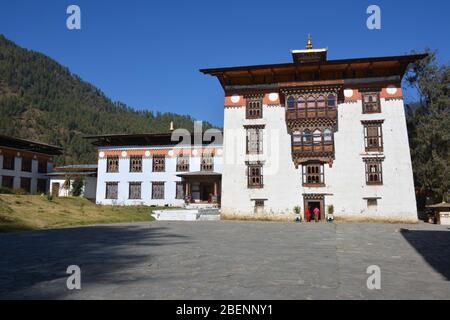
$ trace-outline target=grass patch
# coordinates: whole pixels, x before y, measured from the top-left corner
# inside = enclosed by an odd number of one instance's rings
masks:
[[[30,195],[0,194],[0,232],[8,232],[22,230],[31,230],[95,224],[100,224],[149,221],[155,220],[151,215],[153,210],[161,209],[162,208],[143,206],[105,206],[97,205],[84,198],[77,197],[59,198],[54,198],[50,200],[46,196]]]

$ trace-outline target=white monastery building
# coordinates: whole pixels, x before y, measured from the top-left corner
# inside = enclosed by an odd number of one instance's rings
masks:
[[[86,137],[93,140],[93,144],[98,146],[98,162],[96,200],[97,204],[115,205],[182,206],[186,203],[202,203],[214,205],[220,202],[222,162],[222,133],[216,130],[211,134],[205,133],[195,134],[175,132],[155,134],[109,135]]]
[[[320,219],[333,210],[335,217],[347,218],[384,219],[407,221],[417,221],[416,201],[401,84],[402,78],[409,63],[423,58],[427,55],[413,55],[335,60],[327,60],[327,49],[313,49],[309,38],[306,49],[292,51],[293,63],[205,69],[200,72],[217,77],[225,93],[223,163],[222,176],[221,213],[229,215],[284,215],[293,213],[295,207],[300,206],[302,211],[320,208]]]

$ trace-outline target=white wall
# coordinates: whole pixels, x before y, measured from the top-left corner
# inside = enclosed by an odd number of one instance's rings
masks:
[[[96,199],[97,179],[96,177],[84,177],[84,185],[82,189],[81,196],[92,200]],[[56,178],[50,178],[50,191],[49,193],[53,195],[52,192],[52,187],[54,183],[59,183],[59,192],[57,196],[62,197],[66,197],[71,196],[73,189],[73,185],[74,179],[70,180],[70,188],[64,188],[64,186],[66,179],[60,177]]]
[[[47,192],[49,187],[48,178],[46,173],[38,173],[38,160],[32,159],[32,172],[24,172],[21,170],[22,164],[22,158],[15,156],[15,163],[14,170],[9,170],[3,169],[3,155],[0,155],[0,185],[2,185],[2,176],[14,176],[14,183],[13,188],[16,189],[20,188],[20,178],[23,177],[27,178],[31,178],[31,193],[37,193],[37,183],[38,179],[47,179]],[[53,163],[47,161],[47,172],[52,172],[53,168]]]
[[[338,104],[338,130],[335,134],[335,161],[330,169],[329,164],[324,164],[325,187],[306,188],[302,186],[302,168],[295,169],[291,154],[291,138],[287,131],[284,106],[263,106],[263,119],[253,120],[245,120],[245,107],[226,107],[224,118],[224,162],[222,182],[222,213],[231,214],[254,214],[254,198],[265,199],[265,212],[276,214],[292,213],[295,206],[300,205],[303,209],[303,193],[325,194],[325,206],[334,205],[335,216],[345,217],[374,217],[407,220],[417,220],[417,215],[412,170],[403,104],[402,100],[381,100],[382,112],[377,114],[362,114],[362,101]],[[364,132],[361,120],[384,119],[383,128],[384,155],[385,159],[382,164],[383,172],[383,185],[377,186],[366,185],[365,176],[365,164],[362,158],[368,156],[364,147]],[[245,124],[265,124],[263,154],[249,158],[245,153]],[[263,170],[264,178],[264,189],[247,189],[246,160],[256,160],[265,161]],[[379,197],[377,208],[368,210],[366,197]]]
[[[142,172],[137,173],[129,172],[130,165],[130,161],[129,157],[119,157],[119,172],[115,173],[107,172],[107,156],[98,159],[98,171],[96,201],[98,204],[111,205],[153,205],[162,206],[166,205],[173,206],[182,206],[184,203],[184,199],[176,199],[176,182],[183,180],[176,175],[182,173],[176,171],[177,156],[166,156],[165,165],[165,172],[152,172],[152,158],[143,157],[142,168]],[[152,199],[152,181],[165,182],[164,199]],[[119,182],[118,187],[118,200],[105,199],[106,193],[106,182]],[[141,200],[128,199],[129,195],[129,182],[142,182],[141,187]],[[201,154],[190,157],[190,163],[189,168],[190,172],[200,171]],[[214,160],[214,172],[222,173],[222,161],[220,155],[215,155]],[[115,148],[99,148],[99,151],[103,150],[133,150],[138,149],[151,150],[155,147],[142,147],[138,148],[128,147],[117,147]]]

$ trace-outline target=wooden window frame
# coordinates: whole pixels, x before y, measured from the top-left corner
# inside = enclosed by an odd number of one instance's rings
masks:
[[[263,118],[263,103],[262,98],[254,98],[248,97],[250,98],[246,98],[246,119],[258,119]]]
[[[13,189],[14,187],[14,176],[2,176],[2,187],[7,187],[5,188]],[[5,184],[5,181],[12,182],[9,184]]]
[[[188,172],[190,167],[190,159],[189,155],[178,154],[177,158],[176,171],[179,172]]]
[[[47,193],[47,179],[44,179],[40,178],[38,179],[37,180],[37,192],[40,193]]]
[[[152,171],[155,172],[165,172],[165,165],[166,159],[165,155],[154,155],[152,161]]]
[[[248,189],[260,189],[264,187],[263,174],[263,165],[260,163],[248,163],[247,166],[247,185]],[[259,174],[252,174],[252,169],[257,169],[259,170]]]
[[[201,166],[200,171],[211,172],[215,171],[214,170],[214,156],[215,155],[207,153],[209,154],[202,154],[201,161]]]
[[[21,164],[21,171],[24,172],[32,172],[32,163],[33,159],[28,157],[22,157]]]
[[[29,193],[31,193],[31,187],[32,179],[29,177],[20,177],[20,188],[28,192]],[[27,183],[24,183],[25,182]]]
[[[110,200],[117,200],[118,198],[118,194],[119,193],[118,184],[120,183],[116,182],[105,182],[105,199]],[[114,193],[111,192],[108,187],[114,187],[116,188],[115,192],[115,197],[113,197],[113,195]]]
[[[361,92],[362,106],[362,113],[364,114],[381,113],[381,109],[380,92],[378,91],[363,91]],[[365,96],[376,96],[376,102],[366,102]]]
[[[130,173],[139,173],[143,171],[143,157],[141,156],[130,156],[130,170],[129,168]]]
[[[175,198],[178,199],[183,199],[185,198],[185,194],[184,185],[183,181],[177,181],[176,183]],[[180,195],[179,188],[180,186],[181,188],[181,193]]]
[[[379,151],[379,152],[383,151],[383,135],[382,126],[383,120],[377,120],[373,121],[362,121],[362,122],[364,129],[364,135],[365,151]],[[377,135],[368,135],[372,132],[370,129],[374,129],[375,127]]]
[[[325,186],[325,172],[324,163],[312,162],[310,163],[306,163],[302,165],[302,185],[308,187],[321,187]],[[311,172],[310,168],[318,169],[318,172]],[[312,177],[311,179],[308,177]]]
[[[133,200],[141,200],[142,198],[142,182],[129,182],[129,190],[128,199]],[[139,187],[138,190],[133,190],[131,189],[135,187]]]
[[[165,182],[159,181],[153,181],[152,184],[152,199],[157,200],[161,200],[165,199]],[[162,191],[158,193],[156,189],[156,187],[161,187],[162,185]]]
[[[47,160],[41,159],[39,160],[38,161],[38,173],[47,173],[48,171],[48,164]]]
[[[252,154],[262,154],[263,152],[263,132],[264,126],[245,126],[246,132],[246,153],[247,155]],[[250,135],[252,132],[253,129],[253,133],[256,134],[256,149],[250,149]]]
[[[117,156],[108,156],[107,159],[107,168],[106,172],[109,173],[115,173],[119,172],[119,157]]]
[[[4,170],[15,170],[15,157],[14,155],[10,155],[4,154],[3,157],[3,166],[2,166]],[[10,161],[5,161],[7,159]]]
[[[365,165],[365,174],[366,184],[369,185],[382,185],[383,183],[383,174],[382,163],[384,159],[382,158],[366,158],[364,159]],[[373,168],[377,169],[376,170],[371,172],[372,167]],[[375,180],[374,177],[378,177]]]

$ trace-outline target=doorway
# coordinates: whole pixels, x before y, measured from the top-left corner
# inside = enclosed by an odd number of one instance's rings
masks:
[[[59,197],[60,184],[56,182],[52,183],[52,189],[51,193],[53,197]]]
[[[311,215],[316,207],[320,210],[319,220],[325,220],[325,216],[324,207],[325,209],[323,195],[322,196],[318,195],[304,195],[304,210],[305,210],[309,208]]]

